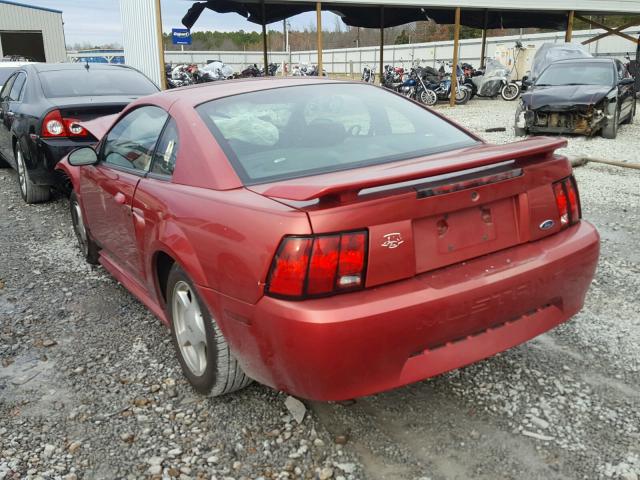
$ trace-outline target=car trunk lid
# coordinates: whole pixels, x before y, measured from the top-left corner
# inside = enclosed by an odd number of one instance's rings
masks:
[[[250,186],[251,190],[306,212],[315,234],[367,229],[369,233],[368,262],[365,286],[370,287],[412,277],[419,274],[462,262],[552,234],[560,230],[560,221],[551,183],[572,174],[568,160],[554,154],[556,149],[566,146],[566,140],[539,137],[503,146],[482,145],[407,161],[266,184]]]

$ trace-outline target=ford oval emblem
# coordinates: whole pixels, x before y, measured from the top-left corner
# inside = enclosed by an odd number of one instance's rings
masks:
[[[549,219],[541,223],[539,228],[542,230],[548,230],[552,229],[555,225],[555,223],[554,221]]]

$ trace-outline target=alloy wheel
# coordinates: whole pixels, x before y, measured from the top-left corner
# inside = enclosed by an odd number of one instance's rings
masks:
[[[72,221],[75,233],[80,247],[83,254],[87,256],[88,251],[88,247],[87,234],[83,219],[82,212],[79,204],[77,201],[73,201],[71,210],[72,216]]]
[[[182,356],[186,365],[195,376],[203,375],[207,367],[207,339],[203,316],[199,305],[194,293],[189,285],[183,281],[178,281],[174,286],[172,298],[172,314],[177,342]]]
[[[17,151],[16,160],[17,165],[18,177],[20,187],[23,197],[26,197],[27,193],[27,184],[26,169],[22,153],[19,148]]]

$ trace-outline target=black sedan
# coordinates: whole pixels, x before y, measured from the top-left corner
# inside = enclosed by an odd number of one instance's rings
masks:
[[[138,97],[158,92],[158,87],[139,71],[126,66],[75,63],[71,64],[27,64],[17,69],[9,78],[0,91],[0,166],[11,166],[17,170],[21,194],[26,203],[44,202],[49,199],[52,187],[60,184],[60,179],[54,171],[55,164],[76,147],[94,144],[97,140],[79,123],[119,112],[128,104]]]
[[[619,60],[609,59],[584,58],[554,62],[542,72],[533,85],[522,97],[515,117],[515,130],[517,135],[523,136],[529,133],[537,133],[578,134],[590,136],[600,133],[605,138],[616,138],[620,123],[633,123],[636,109],[634,81],[624,65]]]

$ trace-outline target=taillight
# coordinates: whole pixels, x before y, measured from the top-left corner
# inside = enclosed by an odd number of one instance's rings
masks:
[[[41,136],[49,138],[82,137],[88,136],[88,131],[81,126],[78,120],[71,118],[63,118],[59,110],[53,110],[46,115],[42,123]]]
[[[267,292],[273,296],[299,299],[322,296],[363,288],[365,280],[366,260],[368,236],[366,231],[327,235],[284,237],[272,264],[266,288]]]
[[[553,184],[553,188],[561,224],[561,228],[565,228],[578,222],[581,218],[581,214],[579,196],[574,177],[572,176]]]

